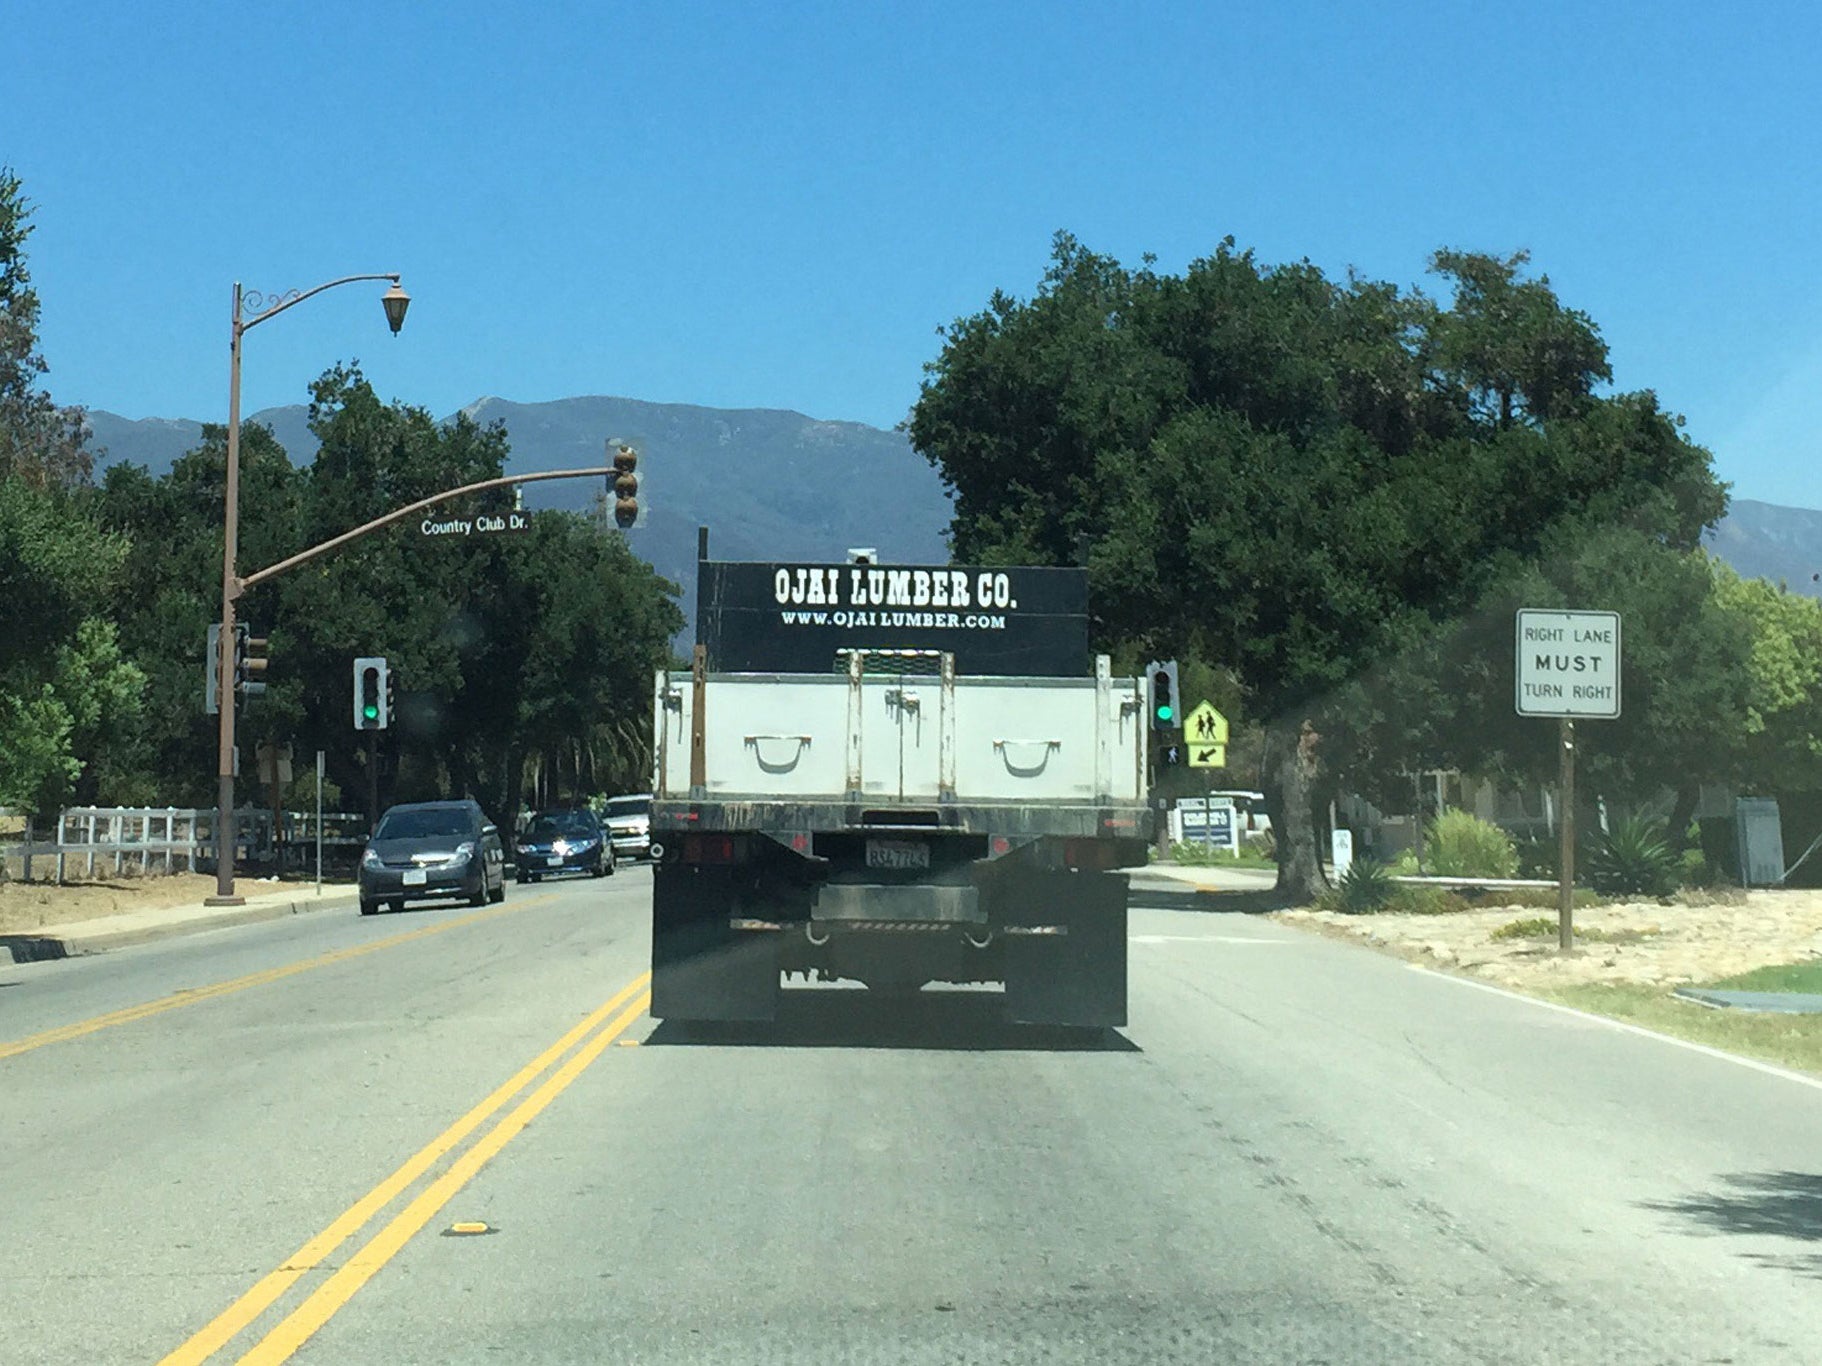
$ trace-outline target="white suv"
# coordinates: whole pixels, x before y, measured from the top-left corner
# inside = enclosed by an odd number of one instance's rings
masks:
[[[619,795],[610,799],[601,814],[601,822],[607,827],[615,858],[649,859],[651,846],[650,817],[652,794]]]

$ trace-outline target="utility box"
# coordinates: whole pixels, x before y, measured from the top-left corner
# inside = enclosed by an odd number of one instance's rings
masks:
[[[1737,798],[1735,804],[1736,837],[1742,884],[1748,887],[1777,885],[1783,880],[1785,869],[1779,808],[1776,800],[1767,798]]]

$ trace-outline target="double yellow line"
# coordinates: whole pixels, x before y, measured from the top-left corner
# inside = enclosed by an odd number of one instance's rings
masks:
[[[288,1360],[491,1160],[643,1014],[650,1003],[649,972],[642,974],[570,1030],[368,1192],[185,1343],[163,1359],[161,1366],[183,1366],[204,1361],[235,1337],[486,1122],[536,1083],[495,1125],[456,1158],[305,1299],[238,1360],[268,1366]]]

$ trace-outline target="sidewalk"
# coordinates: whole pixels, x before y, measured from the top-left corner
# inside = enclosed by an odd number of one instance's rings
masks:
[[[1141,868],[1132,868],[1130,875],[1133,882],[1180,889],[1185,887],[1206,892],[1267,890],[1276,886],[1276,871],[1270,870],[1205,866],[1181,866],[1169,863],[1153,863]]]
[[[96,953],[172,937],[317,911],[354,909],[358,904],[357,888],[351,883],[324,883],[319,897],[312,884],[298,883],[275,886],[252,881],[240,884],[247,903],[242,906],[209,906],[200,902],[125,911],[93,919],[63,923],[37,930],[0,934],[0,955],[9,952],[15,963],[43,961]]]

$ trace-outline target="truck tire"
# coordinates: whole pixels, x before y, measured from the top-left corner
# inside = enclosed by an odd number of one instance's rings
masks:
[[[778,943],[775,933],[731,930],[727,922],[738,904],[734,868],[672,865],[655,868],[653,902],[653,960],[651,1013],[654,1018],[690,1021],[768,1021],[775,1020],[780,986]]]

